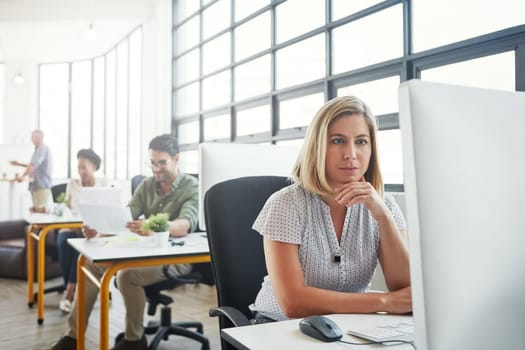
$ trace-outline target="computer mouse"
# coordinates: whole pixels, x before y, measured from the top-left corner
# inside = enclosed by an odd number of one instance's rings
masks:
[[[312,337],[325,342],[333,342],[338,340],[342,338],[343,334],[340,328],[330,319],[326,317],[322,316],[309,316],[302,319],[299,323],[299,327],[302,332]]]

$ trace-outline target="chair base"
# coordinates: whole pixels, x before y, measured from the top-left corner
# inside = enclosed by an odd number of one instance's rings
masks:
[[[66,290],[66,286],[63,284],[61,285],[59,285],[51,287],[45,288],[43,292],[46,294],[56,292],[60,294],[61,294]],[[31,308],[38,300],[38,294],[36,291],[33,295],[33,301],[27,304]]]
[[[144,335],[150,335],[155,334],[148,347],[151,350],[155,350],[162,340],[168,340],[170,335],[177,335],[189,338],[201,343],[201,350],[210,350],[208,338],[203,335],[203,326],[201,322],[194,322],[190,321],[186,322],[171,322],[171,308],[167,307],[163,307],[161,310],[161,321],[150,321],[144,328]],[[124,333],[119,333],[115,339],[115,343],[117,343],[124,337]],[[195,331],[187,329],[194,327]]]

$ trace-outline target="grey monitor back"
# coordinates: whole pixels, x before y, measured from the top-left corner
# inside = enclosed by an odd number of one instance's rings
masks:
[[[403,148],[406,206],[408,226],[413,305],[417,350],[478,349],[525,349],[525,276],[516,272],[525,266],[525,143],[525,94],[447,85],[410,80],[400,86],[400,120]]]

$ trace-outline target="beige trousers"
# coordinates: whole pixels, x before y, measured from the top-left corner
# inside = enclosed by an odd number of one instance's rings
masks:
[[[143,322],[146,299],[143,287],[166,279],[161,266],[152,266],[154,267],[134,268],[121,270],[116,274],[118,288],[123,297],[126,310],[125,340],[139,340],[143,335],[144,331]],[[90,280],[86,278],[85,298],[84,302],[85,312],[85,324],[87,328],[89,316],[97,299],[99,288]],[[73,307],[68,319],[69,328],[66,334],[71,337],[76,339],[77,332],[76,325],[77,305],[78,299],[76,294],[75,296]],[[106,269],[106,266],[100,266],[86,260],[85,267],[94,275],[100,278]],[[191,265],[188,264],[170,265],[170,272],[179,275],[188,274],[191,270]]]
[[[32,202],[34,207],[43,208],[47,206],[49,198],[51,197],[51,190],[49,189],[39,189],[32,192],[31,191]]]

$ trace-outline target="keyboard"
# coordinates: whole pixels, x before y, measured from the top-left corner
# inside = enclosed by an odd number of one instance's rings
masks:
[[[389,342],[397,340],[405,342],[412,342],[415,340],[415,336],[413,323],[409,322],[401,322],[397,324],[381,325],[363,328],[357,328],[347,331],[347,333],[373,342]]]

